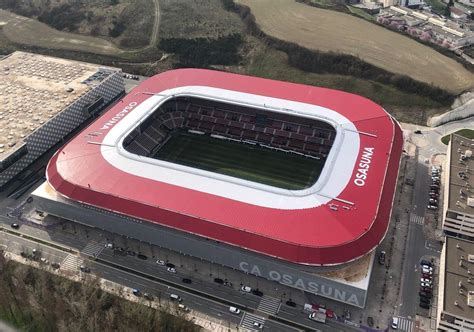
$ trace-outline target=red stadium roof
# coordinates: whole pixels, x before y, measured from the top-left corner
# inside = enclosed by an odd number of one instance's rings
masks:
[[[47,168],[47,178],[52,187],[66,198],[108,210],[146,220],[189,233],[216,240],[294,263],[310,265],[328,265],[341,264],[359,258],[374,249],[384,238],[389,223],[403,141],[401,130],[396,122],[379,106],[367,99],[345,92],[208,70],[182,69],[159,74],[142,83],[54,155]],[[268,199],[262,203],[252,201],[253,195],[241,199],[233,193],[226,194],[224,181],[213,179],[217,190],[208,191],[192,185],[177,184],[171,179],[159,180],[144,168],[155,166],[146,163],[146,157],[134,162],[133,171],[127,171],[128,160],[118,148],[107,141],[107,136],[134,121],[134,117],[152,108],[154,98],[163,98],[179,92],[195,91],[200,90],[215,94],[221,92],[227,96],[245,96],[265,98],[266,102],[284,103],[281,107],[316,106],[319,113],[332,113],[332,122],[341,138],[339,148],[331,150],[334,163],[326,162],[327,179],[316,192],[301,194],[302,205],[297,194],[273,201],[273,195],[257,188],[255,198]],[[343,183],[335,198],[327,193]],[[159,174],[163,168],[153,168]],[[344,156],[352,154],[354,158]],[[339,178],[348,178],[345,182]]]

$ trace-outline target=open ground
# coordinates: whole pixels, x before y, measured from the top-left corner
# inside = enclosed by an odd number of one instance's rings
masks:
[[[286,41],[295,43],[307,48],[321,51],[347,54],[356,56],[369,63],[392,72],[409,76],[414,79],[431,84],[455,93],[459,93],[474,87],[474,75],[457,62],[414,40],[361,19],[342,13],[313,7],[290,0],[238,0],[235,2],[249,7],[261,29],[270,36]]]
[[[148,48],[157,46],[160,13],[158,0],[153,0],[151,3],[147,4],[150,8],[145,9],[130,5],[124,10],[131,16],[138,14],[132,11],[146,10],[148,15],[141,18],[139,23],[135,18],[133,22],[125,22],[126,25],[124,33],[118,38],[105,38],[89,36],[88,34],[71,33],[57,30],[35,19],[26,17],[12,13],[12,12],[0,9],[0,28],[5,37],[13,43],[22,45],[33,46],[48,49],[54,49],[98,54],[116,57],[130,57]],[[145,46],[128,49],[117,46],[117,44],[127,44],[134,45],[132,39],[140,33],[146,36],[138,36],[146,41],[140,44]],[[101,10],[105,8],[97,8],[99,18]],[[127,39],[127,43],[125,43],[123,39]]]

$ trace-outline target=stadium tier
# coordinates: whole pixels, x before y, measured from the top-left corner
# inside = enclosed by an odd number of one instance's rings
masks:
[[[395,120],[379,106],[365,98],[344,92],[208,70],[182,69],[162,73],[143,82],[54,155],[47,168],[47,183],[34,194],[38,204],[46,212],[111,231],[290,285],[287,275],[292,275],[292,286],[359,306],[364,306],[366,286],[331,281],[312,274],[330,266],[335,269],[365,260],[383,239],[388,228],[396,184],[403,140],[401,129]],[[367,285],[370,272],[362,275]],[[85,219],[84,208],[90,214]]]

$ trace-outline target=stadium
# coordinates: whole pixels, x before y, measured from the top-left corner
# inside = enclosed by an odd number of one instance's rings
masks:
[[[363,308],[369,283],[373,251],[385,236],[390,219],[403,141],[401,130],[396,121],[379,106],[362,97],[338,91],[207,70],[181,69],[158,74],[142,83],[54,155],[47,168],[47,182],[32,194],[38,209],[56,216],[131,237],[189,255]],[[353,268],[362,269],[358,278],[343,278]],[[336,276],[332,271],[346,271]]]

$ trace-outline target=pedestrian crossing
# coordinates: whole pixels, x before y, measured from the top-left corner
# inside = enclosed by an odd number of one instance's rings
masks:
[[[105,247],[104,244],[99,243],[94,241],[90,241],[80,252],[89,256],[98,257],[102,251]]]
[[[424,225],[424,223],[425,217],[423,216],[416,215],[411,213],[410,216],[410,222],[412,222],[420,225]]]
[[[80,266],[82,265],[84,261],[75,255],[69,254],[63,261],[60,265],[61,270],[78,271]]]
[[[258,311],[271,315],[276,315],[280,309],[281,303],[279,299],[264,295],[261,300],[257,308]]]
[[[245,312],[244,311],[240,324],[243,328],[250,330],[259,330],[263,328],[265,322],[265,318],[256,315]],[[260,326],[256,326],[255,322],[256,323],[261,324]]]
[[[411,320],[407,318],[401,317],[399,317],[399,319],[398,330],[402,331],[411,332],[413,331],[414,321]]]

